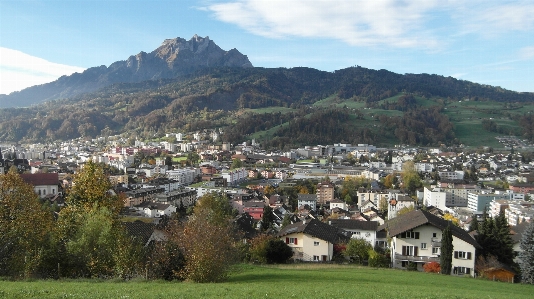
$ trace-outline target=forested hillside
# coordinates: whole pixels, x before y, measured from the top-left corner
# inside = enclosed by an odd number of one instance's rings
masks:
[[[455,118],[466,110],[453,113],[452,104],[468,100],[472,103],[495,103],[497,114],[507,109],[511,112],[496,122],[501,123],[508,119],[512,123],[501,126],[507,132],[515,126],[521,134],[520,124],[526,126],[533,122],[518,120],[528,116],[526,107],[534,102],[534,93],[520,93],[452,78],[425,74],[397,74],[384,70],[371,70],[359,66],[332,72],[326,72],[308,68],[276,69],[254,68],[221,68],[205,69],[171,79],[162,79],[137,83],[117,83],[94,92],[23,108],[0,109],[0,141],[43,141],[62,140],[79,137],[93,137],[127,132],[141,138],[148,138],[172,131],[186,132],[219,127],[224,132],[222,141],[239,142],[252,138],[259,138],[264,145],[280,148],[296,145],[339,142],[384,144],[403,143],[407,144],[430,145],[459,143],[455,135]],[[477,109],[468,121],[476,120],[481,129],[482,117],[477,117]]]

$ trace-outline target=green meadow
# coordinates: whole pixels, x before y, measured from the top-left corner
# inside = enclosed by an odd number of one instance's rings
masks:
[[[378,269],[348,265],[293,264],[273,267],[246,265],[238,265],[232,272],[227,282],[202,284],[187,282],[145,281],[141,279],[126,282],[97,280],[49,280],[27,281],[0,281],[0,298],[411,298],[532,298],[534,286],[489,281],[480,279],[455,277],[443,275],[387,269]]]

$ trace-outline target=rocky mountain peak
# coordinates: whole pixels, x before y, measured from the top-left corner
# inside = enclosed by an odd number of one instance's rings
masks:
[[[191,39],[187,40],[179,37],[172,39],[165,39],[159,47],[150,53],[144,52],[131,56],[126,60],[114,62],[108,67],[103,66],[90,68],[80,74],[74,74],[70,76],[64,76],[53,82],[37,86],[31,87],[0,99],[0,107],[13,107],[17,104],[25,106],[37,103],[42,101],[55,99],[92,91],[116,83],[130,83],[169,78],[192,73],[202,68],[225,67],[235,67],[246,68],[252,66],[247,56],[234,49],[226,51],[217,46],[208,36],[202,37],[195,34]]]

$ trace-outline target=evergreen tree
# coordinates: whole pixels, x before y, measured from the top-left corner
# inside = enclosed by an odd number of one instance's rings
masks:
[[[263,210],[262,221],[262,230],[264,230],[264,231],[272,227],[274,221],[274,217],[273,210],[269,205],[266,205]]]
[[[470,232],[475,231],[479,230],[478,229],[478,219],[477,221],[476,216],[474,216],[474,217],[471,222],[470,222],[468,231]]]
[[[534,222],[531,222],[523,233],[520,244],[521,251],[519,254],[519,262],[521,270],[522,280],[523,283],[534,284]]]
[[[491,255],[495,256],[499,262],[509,265],[514,265],[514,260],[515,254],[513,248],[513,241],[510,235],[510,230],[507,221],[503,212],[493,219],[487,216],[486,212],[484,212],[484,218],[482,223],[478,225],[478,233],[476,239],[482,248],[479,252],[479,256],[487,257]]]
[[[283,228],[288,225],[291,224],[291,219],[290,219],[291,217],[289,213],[286,213],[283,220],[281,224],[281,228]]]
[[[441,244],[441,252],[440,261],[441,273],[444,274],[450,275],[452,268],[452,263],[453,249],[454,249],[452,241],[452,233],[450,227],[450,222],[449,225],[443,230]]]
[[[494,223],[495,223],[493,236],[497,244],[494,254],[500,262],[510,265],[514,264],[515,253],[513,249],[513,241],[510,234],[510,229],[507,221],[503,211],[502,210],[496,218],[495,216]]]

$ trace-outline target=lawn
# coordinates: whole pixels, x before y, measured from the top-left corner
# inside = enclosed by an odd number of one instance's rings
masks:
[[[0,281],[0,298],[7,298],[357,298],[507,298],[532,298],[533,285],[512,284],[475,279],[387,269],[377,269],[344,265],[297,264],[273,267],[242,265],[238,266],[227,282],[214,284],[199,284],[187,282],[137,281],[128,282],[84,281],[66,280],[54,281],[14,282]]]

